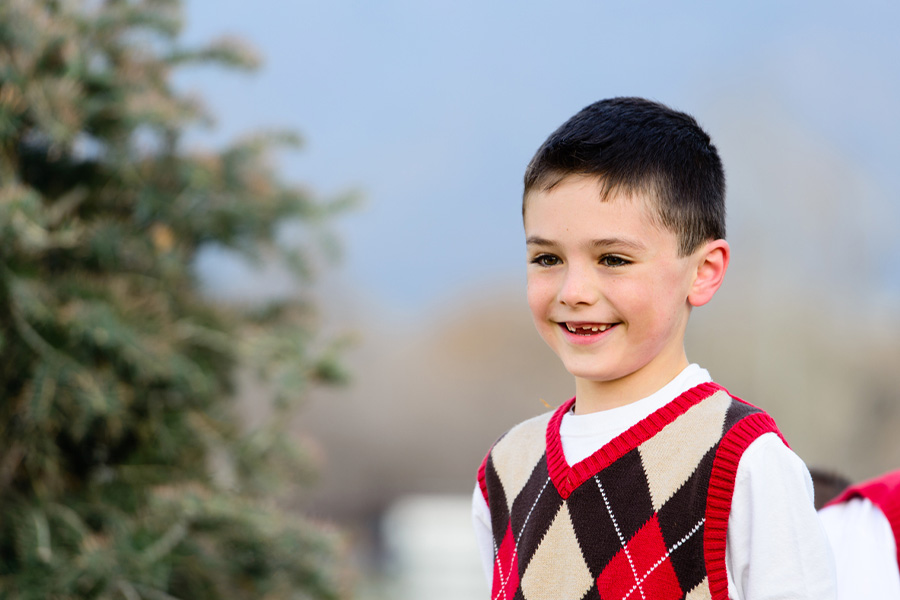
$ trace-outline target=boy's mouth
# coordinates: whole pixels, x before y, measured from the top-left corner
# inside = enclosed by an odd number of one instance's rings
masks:
[[[571,333],[578,335],[587,336],[604,332],[616,325],[615,323],[583,323],[565,322],[559,324]]]

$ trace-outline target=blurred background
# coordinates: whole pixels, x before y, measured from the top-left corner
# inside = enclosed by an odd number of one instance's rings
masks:
[[[255,73],[236,73],[190,67],[175,73],[176,88],[201,97],[216,121],[213,127],[191,129],[186,140],[195,147],[224,146],[248,131],[288,128],[303,134],[302,151],[278,154],[277,170],[324,198],[355,197],[359,204],[331,223],[341,258],[319,265],[313,289],[325,335],[348,341],[341,354],[350,379],[345,386],[315,390],[289,428],[316,459],[316,484],[291,496],[291,506],[345,530],[355,573],[354,598],[479,598],[488,593],[469,526],[468,509],[479,463],[492,442],[512,424],[566,401],[573,393],[572,380],[533,330],[524,296],[524,245],[521,228],[521,181],[526,163],[543,139],[573,113],[600,98],[625,95],[647,96],[694,115],[715,141],[726,166],[732,263],[724,286],[711,304],[694,312],[687,342],[688,355],[733,393],[772,412],[791,445],[808,464],[859,480],[900,466],[900,174],[900,70],[900,5],[886,0],[740,3],[577,0],[559,2],[294,1],[188,0],[181,40],[196,46],[229,33],[249,43],[264,62]],[[221,301],[252,304],[306,293],[276,264],[249,262],[223,244],[202,246],[193,264],[207,292]],[[270,412],[268,389],[248,373],[239,385],[241,418],[251,426]],[[287,245],[304,243],[305,231],[288,222],[277,233]]]

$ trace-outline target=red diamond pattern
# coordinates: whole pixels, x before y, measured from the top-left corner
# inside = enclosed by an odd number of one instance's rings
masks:
[[[681,588],[671,562],[668,558],[669,553],[662,535],[656,513],[652,518],[644,525],[637,532],[613,558],[600,574],[597,580],[598,591],[602,600],[677,600],[683,598],[685,593]]]
[[[516,542],[510,524],[499,548],[494,563],[492,600],[512,600],[515,595],[520,583]]]

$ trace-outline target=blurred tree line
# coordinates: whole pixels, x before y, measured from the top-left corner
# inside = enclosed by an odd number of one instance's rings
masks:
[[[280,489],[308,473],[306,457],[286,434],[287,416],[311,385],[334,382],[342,376],[332,348],[317,339],[312,302],[302,298],[251,306],[219,303],[204,296],[192,262],[199,249],[212,243],[257,259],[279,255],[301,275],[308,274],[327,251],[312,254],[278,244],[276,226],[288,219],[300,220],[314,234],[339,203],[321,201],[281,180],[269,162],[272,148],[297,141],[290,135],[257,136],[207,154],[185,149],[186,130],[209,121],[200,103],[174,88],[171,75],[176,68],[207,63],[242,69],[255,67],[253,54],[232,40],[194,49],[179,45],[180,3],[176,0],[1,0],[0,5],[0,387],[0,597],[12,599],[90,599],[158,600],[338,598],[334,533],[278,507]],[[237,368],[252,367],[274,391],[271,412],[264,424],[247,432],[233,413]]]

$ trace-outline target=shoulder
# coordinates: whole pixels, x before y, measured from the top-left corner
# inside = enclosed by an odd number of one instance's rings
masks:
[[[883,514],[890,526],[896,541],[896,549],[898,561],[900,561],[900,470],[896,470],[852,486],[847,489],[837,498],[828,504],[825,509],[847,503],[857,498],[863,498],[876,507]]]
[[[763,409],[722,389],[731,399],[723,437],[717,454],[714,477],[730,480],[729,487],[741,480],[753,478],[771,481],[778,478],[801,482],[811,490],[811,480],[805,464],[792,450],[771,416]]]
[[[740,480],[755,479],[763,483],[770,484],[776,481],[801,482],[804,496],[812,491],[812,481],[805,463],[784,441],[776,432],[768,432],[755,438],[753,442],[748,445],[741,458],[737,474]]]
[[[896,470],[848,487],[841,495],[829,504],[835,504],[843,502],[856,497],[864,497],[877,504],[893,503],[900,507],[900,470]]]
[[[890,533],[890,526],[883,512],[868,499],[861,497],[855,497],[836,504],[830,504],[820,510],[818,514],[830,537],[835,538],[845,538],[851,536],[857,536],[864,538],[871,535],[875,531],[882,531]]]
[[[531,418],[516,425],[498,438],[485,457],[485,461],[492,457],[494,461],[500,461],[515,460],[516,454],[523,450],[529,450],[543,452],[545,444],[547,428],[551,420],[560,409],[556,409]]]
[[[521,438],[530,438],[535,435],[543,435],[549,422],[559,409],[555,409],[528,419],[515,425],[505,433],[495,442],[494,447],[507,440],[515,440]]]
[[[739,458],[758,439],[768,433],[774,433],[786,448],[790,449],[789,445],[778,428],[773,418],[763,409],[731,393],[726,389],[720,386],[721,389],[731,400],[726,421],[723,439],[723,447],[727,452],[736,453]],[[768,446],[765,442],[762,446]]]
[[[478,471],[478,483],[486,500],[487,498],[487,478],[490,473],[511,473],[513,477],[519,478],[539,461],[546,451],[546,431],[554,416],[560,417],[569,402],[554,411],[550,411],[529,419],[514,426],[500,437],[492,446],[484,458]]]
[[[833,562],[827,536],[814,508],[812,482],[804,463],[773,431],[759,436],[747,447],[740,460],[727,523],[727,573],[732,597],[834,598]]]

